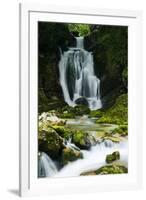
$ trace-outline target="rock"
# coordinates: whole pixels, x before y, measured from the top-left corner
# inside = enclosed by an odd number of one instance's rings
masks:
[[[89,114],[90,112],[90,108],[89,110],[88,106],[84,105],[78,105],[74,107],[74,111],[77,116]]]
[[[76,161],[78,159],[82,159],[83,157],[82,151],[81,153],[80,151],[70,148],[65,148],[64,150],[63,148],[62,155],[62,164],[65,165],[69,163],[70,162]]]
[[[60,154],[64,147],[65,147],[63,143],[63,138],[60,137],[54,129],[50,128],[47,131],[43,130],[40,132],[39,133],[38,141],[39,151],[47,153],[51,158],[55,159],[60,157]]]
[[[54,129],[55,129],[55,130],[58,134],[58,135],[67,140],[72,137],[72,133],[73,134],[71,130],[67,128],[63,127],[65,126],[60,126],[56,125],[51,127]]]
[[[73,118],[77,116],[85,115],[90,113],[90,108],[89,110],[88,106],[82,105],[77,105],[74,107],[68,106],[68,105],[64,107],[63,107],[61,111],[60,110],[60,115],[58,115],[62,118]]]
[[[107,143],[107,147],[110,142],[112,147],[113,146],[112,143],[119,143],[121,140],[121,138],[117,137],[110,135],[112,136],[103,136],[102,138],[105,143],[106,145]]]
[[[120,155],[119,151],[116,151],[111,154],[108,154],[106,157],[106,163],[108,163],[108,164],[113,162],[114,161],[119,160],[120,159]]]
[[[81,97],[79,98],[75,101],[75,103],[80,105],[84,105],[88,106],[88,101],[85,99],[87,98]]]
[[[97,174],[93,171],[88,171],[90,172],[84,172],[79,175],[81,176],[86,176],[95,175]]]
[[[49,112],[43,112],[39,117],[39,124],[44,125],[45,125],[45,124],[49,126],[56,125],[65,125],[66,121],[67,120],[60,119],[56,116],[55,111],[51,111]]]
[[[112,132],[112,134],[118,134],[122,136],[127,136],[128,134],[128,125],[124,124],[126,125],[119,125],[119,127],[114,129]]]
[[[95,138],[91,135],[85,132],[81,131],[76,131],[73,135],[73,136],[72,140],[75,145],[81,149],[85,149],[87,150],[91,148],[91,146],[95,145],[97,143]]]
[[[115,174],[119,174],[128,173],[128,171],[127,167],[123,166],[124,165],[115,164],[113,165],[107,165],[100,168],[96,170],[92,170],[87,172],[84,172],[80,174],[81,176],[90,175],[100,175]]]
[[[96,174],[99,175],[113,174],[117,174],[128,173],[128,170],[125,166],[119,165],[114,164],[116,165],[112,165],[104,166],[102,167],[97,170],[96,169]]]

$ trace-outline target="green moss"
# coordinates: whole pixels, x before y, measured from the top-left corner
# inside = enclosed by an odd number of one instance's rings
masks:
[[[55,130],[58,134],[59,135],[64,138],[66,139],[70,139],[68,138],[72,137],[73,132],[72,131],[68,129],[63,126],[58,126],[56,125],[51,127],[54,129],[55,129]]]
[[[111,135],[112,136],[103,136],[103,139],[106,140],[111,140],[113,142],[117,143],[121,141],[120,138],[116,137],[115,137]]]
[[[119,165],[115,165],[117,164],[113,165],[109,165],[102,167],[97,170],[96,171],[97,176],[98,175],[113,174],[117,174],[128,173],[128,169],[126,167]]]
[[[58,158],[59,156],[60,151],[64,148],[63,142],[63,138],[60,137],[54,129],[50,128],[50,129],[47,130],[49,131],[44,130],[39,132],[38,139],[39,151],[47,153],[51,158]]]
[[[79,36],[86,36],[90,34],[90,26],[86,24],[70,24],[68,25],[70,32],[78,32]]]
[[[122,73],[123,80],[124,78],[127,82],[128,78],[128,68],[127,67],[125,68],[124,69]]]
[[[58,116],[62,118],[74,118],[74,117],[83,115],[91,113],[90,112],[90,108],[89,110],[88,106],[84,105],[78,105],[74,107],[72,107],[67,105],[62,108],[63,109],[58,110]]]
[[[83,157],[83,156],[82,152],[69,148],[65,148],[64,150],[63,148],[62,155],[62,164],[65,165],[69,163],[70,162],[72,162],[78,159],[82,159]]]
[[[127,123],[128,119],[128,109],[127,94],[122,94],[124,95],[119,96],[117,99],[115,104],[110,108],[104,112],[101,118],[97,120],[97,123],[108,123],[119,124],[119,125]]]
[[[128,173],[128,169],[124,166],[119,164],[116,164],[112,165],[107,165],[100,168],[96,170],[92,171],[84,172],[80,174],[81,176],[92,175],[100,175],[115,174],[119,174]]]
[[[102,117],[103,113],[101,110],[92,110],[91,112],[90,110],[89,117],[95,117],[99,118]]]
[[[119,127],[114,129],[112,132],[112,134],[120,134],[122,136],[127,136],[128,134],[128,126],[126,125],[119,125]]]
[[[96,144],[95,138],[89,134],[83,131],[78,131],[80,130],[76,131],[73,133],[73,137],[72,139],[74,144],[80,148],[81,149],[90,149],[91,146]]]
[[[119,160],[120,159],[120,155],[119,151],[116,151],[111,154],[108,154],[106,157],[106,161],[108,164],[113,162],[114,161]]]

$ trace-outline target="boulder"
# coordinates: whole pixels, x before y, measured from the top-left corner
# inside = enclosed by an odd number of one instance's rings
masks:
[[[124,165],[115,164],[113,165],[107,165],[100,168],[99,169],[86,172],[84,172],[80,174],[81,176],[92,175],[100,175],[115,174],[119,174],[128,173],[128,171],[127,167],[123,166]]]
[[[60,157],[60,154],[64,147],[63,140],[64,139],[60,137],[54,129],[50,128],[47,131],[45,130],[40,131],[39,134],[38,141],[39,151],[47,153],[52,159],[55,159]]]
[[[80,105],[84,105],[88,106],[88,102],[86,98],[82,97],[78,98],[76,101],[75,99],[75,103]]]
[[[111,165],[105,166],[102,167],[97,170],[96,169],[96,174],[99,175],[113,174],[117,174],[128,173],[128,170],[125,166],[116,164],[115,165]]]
[[[63,149],[62,154],[62,164],[65,165],[69,163],[70,162],[76,161],[78,159],[82,159],[83,157],[83,155],[81,151],[75,150],[76,149],[65,147],[67,148]]]
[[[81,131],[76,131],[73,135],[73,136],[72,140],[75,145],[81,149],[83,149],[87,150],[91,148],[91,146],[97,145],[96,144],[96,139],[91,135],[85,132]]]
[[[114,161],[119,160],[120,159],[120,155],[119,151],[116,151],[111,154],[108,154],[106,157],[106,163],[108,163],[108,164],[113,162]]]

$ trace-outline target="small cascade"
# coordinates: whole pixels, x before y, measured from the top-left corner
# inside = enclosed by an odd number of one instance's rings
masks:
[[[75,144],[71,142],[72,140],[72,138],[68,138],[70,139],[65,141],[65,146],[68,148],[75,150],[80,151],[80,150]]]
[[[70,163],[61,169],[54,177],[65,177],[78,176],[83,172],[89,171],[91,170],[95,170],[105,165],[106,165],[105,159],[107,154],[110,154],[114,152],[115,151],[119,151],[120,153],[120,161],[123,162],[127,162],[128,160],[127,150],[128,148],[128,143],[126,142],[115,143],[113,142],[108,143],[109,145],[106,144],[104,140],[103,142],[97,144],[97,145],[92,147],[91,150],[87,151],[88,150],[82,150],[83,155],[83,159],[80,159],[74,162]]]
[[[59,63],[60,84],[61,84],[65,102],[69,105],[71,106],[75,106],[78,99],[82,98],[87,101],[88,105],[91,110],[96,110],[101,108],[102,107],[102,103],[100,97],[100,82],[99,78],[96,77],[94,70],[94,66],[93,57],[92,53],[85,50],[84,49],[84,38],[82,37],[76,37],[76,47],[74,48],[69,48],[69,50],[64,52],[63,55],[61,52],[61,59]]]
[[[55,175],[58,171],[57,168],[54,163],[51,159],[46,153],[42,152],[40,154],[39,152],[38,167],[38,177],[51,177]]]

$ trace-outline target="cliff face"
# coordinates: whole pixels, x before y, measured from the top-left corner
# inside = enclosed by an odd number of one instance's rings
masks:
[[[38,36],[39,42],[38,51],[39,55],[38,59],[39,67],[38,65],[39,77],[39,82],[38,84],[39,88],[43,88],[44,91],[46,95],[49,99],[53,97],[61,97],[62,95],[62,91],[59,82],[59,72],[58,65],[60,58],[60,51],[65,51],[70,44],[71,43],[73,43],[73,39],[68,29],[67,24],[56,23],[40,22],[39,23],[38,28],[39,38]]]

